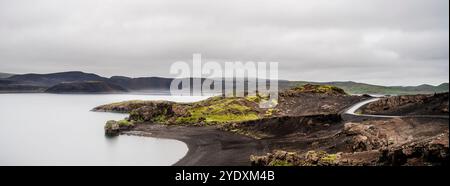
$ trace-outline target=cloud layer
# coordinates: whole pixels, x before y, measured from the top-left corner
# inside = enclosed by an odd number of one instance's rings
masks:
[[[202,53],[204,61],[276,61],[280,63],[280,79],[321,81],[348,80],[388,85],[415,85],[424,83],[437,84],[449,81],[449,0],[341,0],[337,1],[321,0],[222,0],[218,1],[204,0],[177,1],[173,0],[35,0],[0,0],[0,71],[17,73],[36,72],[40,73],[73,70],[80,70],[97,73],[107,76],[114,75],[143,76],[170,76],[169,68],[172,63],[181,60],[190,61],[193,53]]]

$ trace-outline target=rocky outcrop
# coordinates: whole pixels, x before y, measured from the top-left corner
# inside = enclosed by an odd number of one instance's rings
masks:
[[[379,159],[379,162],[385,165],[449,165],[449,135],[448,131],[444,133],[433,137],[413,141],[399,146],[387,147],[380,149],[381,155]]]
[[[343,130],[340,134],[351,138],[347,140],[347,144],[350,144],[351,148],[353,152],[359,152],[372,150],[380,148],[384,146],[388,145],[387,136],[376,127],[372,125],[363,125],[359,123],[346,123]]]
[[[394,115],[444,115],[448,114],[449,100],[449,93],[439,93],[441,94],[427,95],[411,95],[395,96],[391,97],[383,98],[379,100],[368,104],[364,106],[360,109],[360,112],[366,114]]]
[[[309,151],[305,153],[290,152],[282,151],[277,150],[264,156],[251,156],[251,164],[255,166],[323,166],[338,165],[338,161],[341,154],[329,154],[325,152],[321,151],[318,152],[314,151]]]
[[[309,151],[304,153],[283,151],[279,150],[276,150],[271,153],[261,156],[250,156],[251,166],[360,166],[375,165],[379,153],[376,151],[372,151],[353,153],[344,153],[340,152],[332,154],[322,151]]]
[[[254,155],[250,156],[251,165],[254,166],[377,166],[381,165],[388,166],[403,166],[407,165],[412,166],[421,166],[425,165],[442,166],[449,165],[448,131],[440,135],[429,138],[407,143],[399,146],[394,145],[391,147],[385,146],[378,149],[358,152],[340,152],[331,154],[323,151],[309,151],[305,153],[294,152],[290,152],[279,150],[274,151],[265,155],[259,156]]]
[[[368,104],[365,108],[369,110],[386,110],[398,107],[404,105],[414,103],[423,103],[424,101],[428,96],[426,95],[403,95],[401,96],[395,96],[381,99],[378,101]]]
[[[259,156],[251,155],[250,157],[251,165],[254,166],[270,166],[268,165],[277,166],[293,166],[298,162],[300,161],[300,156],[299,156],[294,152],[288,152],[279,150],[271,153],[267,153],[266,155]]]
[[[262,156],[250,156],[252,165],[262,166],[281,165],[308,166],[314,165],[327,166],[348,166],[361,165],[374,166],[383,165],[396,166],[411,165],[415,166],[434,165],[448,165],[449,158],[448,153],[449,139],[448,124],[448,120],[437,121],[428,119],[397,119],[367,121],[359,123],[345,123],[342,130],[338,133],[330,137],[325,137],[319,138],[310,146],[300,148],[277,150]],[[285,145],[284,148],[290,148]]]
[[[129,115],[130,120],[142,122],[158,122],[163,123],[175,115],[175,113],[173,109],[172,108],[174,104],[173,102],[159,101],[155,101],[153,102],[149,102],[144,106],[138,108],[130,112],[130,117]]]
[[[122,120],[118,121],[110,120],[109,122],[108,120],[104,127],[105,133],[105,135],[110,136],[115,136],[119,135],[122,131],[127,131],[134,128],[135,124],[131,121],[126,120]]]
[[[110,120],[109,122],[108,120],[104,128],[105,130],[105,134],[109,136],[114,136],[119,134],[120,132],[120,127],[118,123],[119,122],[113,121],[115,120]]]

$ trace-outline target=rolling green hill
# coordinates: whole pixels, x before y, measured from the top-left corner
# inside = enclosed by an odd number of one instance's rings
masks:
[[[353,94],[374,94],[387,95],[385,94],[393,95],[397,95],[420,94],[429,94],[445,92],[449,91],[449,83],[443,83],[438,86],[427,85],[413,86],[386,86],[374,85],[349,81],[347,82],[310,82],[298,81],[289,83],[296,85],[301,85],[309,83],[314,84],[321,84],[332,85],[343,89],[347,92]]]

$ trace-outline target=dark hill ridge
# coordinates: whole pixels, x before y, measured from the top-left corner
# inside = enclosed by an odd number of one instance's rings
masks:
[[[145,77],[133,78],[122,76],[114,76],[110,78],[106,78],[95,74],[76,71],[69,72],[65,72],[46,74],[29,74],[6,76],[8,78],[0,78],[7,81],[0,81],[0,91],[5,92],[43,92],[45,89],[61,83],[68,82],[100,81],[118,85],[130,91],[138,91],[142,92],[154,90],[163,90],[168,91],[173,78],[153,77]],[[352,82],[315,82],[278,80],[279,89],[284,90],[301,85],[309,84],[324,85],[329,85],[338,87],[350,94],[387,94],[394,95],[417,94],[428,94],[446,92],[449,90],[448,83],[444,83],[438,86],[426,85],[400,87],[402,86],[383,86]],[[235,81],[241,83],[246,81],[240,79]],[[228,82],[231,80],[223,80]]]
[[[7,78],[13,76],[13,74],[5,73],[1,73],[0,71],[0,79],[3,78]]]
[[[171,78],[151,77],[132,78],[121,76],[114,76],[107,80],[108,82],[116,84],[126,88],[130,90],[146,90],[157,89],[168,90],[173,79]]]
[[[8,78],[6,79],[11,80],[18,82],[21,82],[21,84],[35,85],[40,86],[45,86],[50,87],[63,82],[87,81],[106,81],[109,79],[90,73],[86,73],[78,71],[72,71],[70,72],[66,72],[46,74],[33,74],[15,75]]]
[[[128,92],[126,89],[118,85],[113,84],[101,81],[85,81],[83,82],[75,82],[61,83],[51,87],[46,90],[45,92],[50,93],[119,93]]]
[[[6,79],[0,79],[0,93],[36,93],[45,91],[48,88],[46,87],[34,85],[30,85],[22,84],[19,82],[14,81]]]

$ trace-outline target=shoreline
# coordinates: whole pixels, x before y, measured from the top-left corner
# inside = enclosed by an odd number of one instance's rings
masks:
[[[178,140],[186,144],[188,148],[187,154],[171,166],[250,166],[250,155],[255,154],[260,154],[267,150],[267,147],[262,140],[257,140],[249,137],[220,130],[214,127],[198,127],[176,126],[168,126],[156,124],[144,124],[136,126],[133,130],[127,132],[123,132],[122,135],[133,135],[158,138]]]

